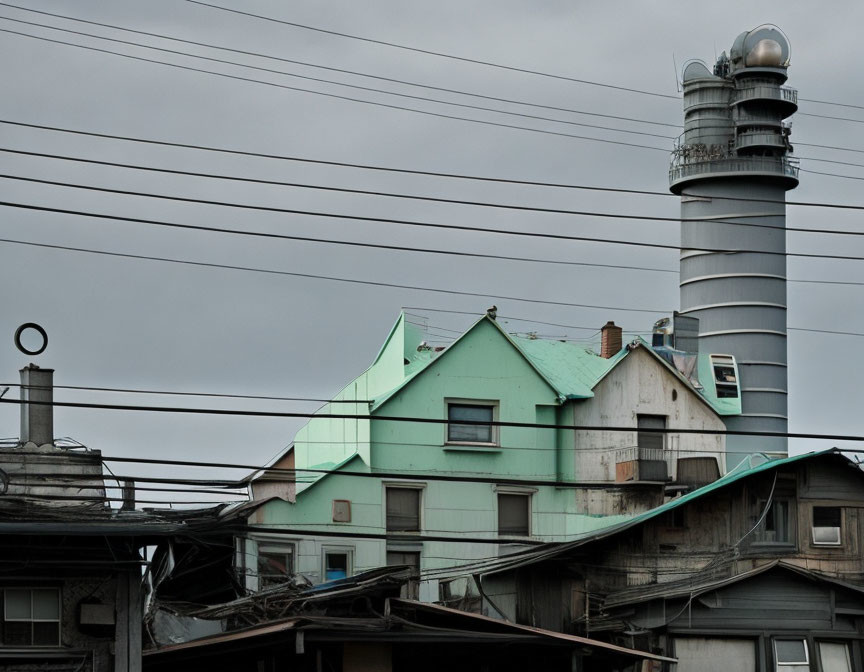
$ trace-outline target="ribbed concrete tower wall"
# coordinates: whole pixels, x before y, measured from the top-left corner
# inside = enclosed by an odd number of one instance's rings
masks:
[[[797,109],[797,92],[781,85],[786,81],[789,47],[781,32],[768,26],[740,35],[727,58],[722,54],[712,73],[702,63],[691,63],[684,72],[685,132],[673,158],[670,174],[671,190],[681,196],[680,312],[699,319],[699,352],[713,354],[731,354],[737,359],[743,414],[724,418],[729,430],[787,432],[786,257],[785,192],[797,185],[797,168],[788,157],[791,147],[783,120]],[[727,437],[727,464],[731,466],[746,454],[787,451],[786,438]]]

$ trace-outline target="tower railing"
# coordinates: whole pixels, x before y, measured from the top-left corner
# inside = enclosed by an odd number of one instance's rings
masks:
[[[770,174],[798,179],[799,169],[793,159],[765,157],[732,157],[701,161],[691,161],[672,164],[669,171],[670,184],[699,175],[715,175],[733,173],[753,173]]]
[[[735,90],[732,97],[733,103],[759,99],[779,100],[784,102],[791,103],[797,106],[798,98],[798,94],[797,90],[789,87],[761,85],[749,86]]]

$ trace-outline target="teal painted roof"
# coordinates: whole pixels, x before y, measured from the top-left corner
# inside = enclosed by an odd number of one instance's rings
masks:
[[[562,341],[526,338],[508,335],[511,341],[562,397],[569,399],[589,398],[594,396],[593,387],[627,355],[627,349],[623,349],[613,357],[606,359],[580,345]]]
[[[372,407],[373,411],[382,405],[439,357],[444,355],[479,324],[488,321],[503,335],[562,399],[585,399],[594,397],[593,388],[630,353],[631,346],[624,347],[615,355],[607,359],[582,345],[564,341],[524,337],[509,334],[495,321],[485,316],[480,319],[446,349],[439,352],[405,347],[404,379],[398,385],[375,398]],[[643,347],[672,373],[696,392],[705,403],[720,415],[740,414],[740,399],[718,399],[713,384],[696,387],[673,366],[654,351],[646,340],[638,338],[633,342]],[[699,371],[706,367],[702,360],[708,361],[708,354],[699,357]],[[710,361],[706,372],[702,375],[710,375]]]
[[[763,463],[753,466],[754,455],[748,456],[721,478],[713,482],[655,508],[629,518],[625,521],[584,534],[570,542],[555,544],[545,548],[513,554],[513,558],[509,562],[505,559],[485,573],[495,573],[535,563],[561,554],[571,549],[621,532],[664,514],[669,511],[706,496],[734,483],[760,473],[774,470],[786,465],[831,454],[843,457],[842,452],[837,447],[779,459],[768,459]]]

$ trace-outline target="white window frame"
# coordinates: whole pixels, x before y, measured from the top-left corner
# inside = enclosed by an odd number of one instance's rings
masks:
[[[843,547],[843,537],[844,509],[840,506],[835,506],[813,505],[811,509],[810,524],[812,545],[820,547]],[[835,527],[822,526],[818,527],[814,525],[815,508],[833,508],[838,509],[840,516],[840,522],[839,526]],[[836,530],[836,540],[826,541],[817,541],[816,534],[816,530]]]
[[[500,436],[499,427],[494,424],[490,425],[492,442],[484,442],[451,440],[449,436],[450,422],[450,416],[449,411],[451,406],[479,406],[492,408],[492,423],[498,422],[499,413],[499,401],[495,400],[481,399],[449,398],[445,398],[444,411],[447,422],[444,426],[444,446],[465,446],[488,447],[496,447],[500,446]]]
[[[393,535],[418,536],[425,528],[425,496],[426,484],[424,483],[397,481],[382,481],[382,528],[386,534]],[[400,489],[411,489],[420,491],[418,499],[418,510],[419,529],[417,532],[407,531],[389,531],[387,528],[387,488]]]
[[[776,672],[799,672],[799,669],[810,671],[810,654],[808,641],[806,637],[777,637],[773,639],[772,645],[774,656],[774,667]],[[777,643],[780,641],[792,641],[803,642],[804,648],[805,660],[801,661],[780,661],[777,650]]]
[[[52,648],[62,646],[63,618],[63,611],[62,590],[60,587],[48,586],[26,586],[9,585],[2,586],[3,596],[3,621],[9,623],[27,623],[31,624],[31,628],[30,641],[33,642],[33,623],[57,623],[57,642],[53,644],[37,644],[33,643],[20,646],[30,648]],[[48,590],[56,592],[58,605],[58,619],[42,619],[33,617],[33,591],[44,591]],[[27,619],[15,618],[9,618],[7,615],[7,590],[26,590],[30,592],[31,613],[31,617]],[[0,644],[0,647],[7,647],[7,644]]]
[[[327,556],[333,554],[344,554],[347,556],[346,567],[346,578],[354,575],[354,552],[355,550],[353,546],[333,546],[323,545],[321,551],[321,579],[322,583],[331,581],[327,579]]]

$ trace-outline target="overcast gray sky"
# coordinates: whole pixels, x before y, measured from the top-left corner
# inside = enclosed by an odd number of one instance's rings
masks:
[[[611,318],[630,331],[644,331],[678,304],[677,274],[463,258],[222,235],[3,208],[0,237],[113,251],[544,300],[644,309],[649,312],[575,308],[112,258],[0,243],[0,357],[2,380],[13,383],[29,359],[15,350],[11,335],[21,322],[38,321],[51,336],[47,352],[31,361],[55,368],[57,384],[328,398],[370,363],[402,305],[481,313],[494,302],[502,315],[597,329]],[[490,176],[666,191],[668,153],[440,118],[261,85],[0,33],[0,118],[76,129],[286,155]],[[221,4],[293,22],[539,71],[675,95],[675,68],[692,57],[711,62],[739,33],[766,22],[779,24],[792,41],[791,85],[805,98],[864,105],[858,49],[864,4],[849,1],[833,4],[831,13],[809,2],[712,3],[463,1],[354,3],[321,1],[221,0]],[[682,120],[680,101],[495,69],[271,23],[178,0],[131,2],[20,0],[21,6],[222,46],[493,96],[674,124]],[[358,215],[679,244],[677,223],[626,221],[491,209],[207,180],[0,154],[2,173],[139,191]],[[495,185],[204,153],[0,125],[0,147],[195,171],[535,206],[676,217],[680,208],[675,198]],[[468,233],[248,211],[1,180],[0,200],[211,226],[563,260],[677,269],[676,251]],[[290,441],[300,421],[57,409],[55,430],[111,455],[264,463]],[[859,372],[864,361],[861,336],[789,333],[790,431],[862,435]],[[514,117],[365,92],[95,40],[2,20],[1,28],[282,84],[465,117],[670,149],[672,140]],[[677,129],[497,103],[130,35],[0,6],[0,15],[326,79],[571,121],[674,136]],[[864,332],[863,287],[789,283],[788,326]],[[861,204],[864,168],[802,160],[803,169],[857,176],[854,180],[804,173],[790,199]],[[799,115],[792,121],[794,141],[864,150],[864,124]],[[109,395],[68,391],[57,395],[64,400],[286,410],[312,409],[316,404]],[[788,259],[790,279],[861,281],[862,261]],[[862,230],[860,212],[789,207],[788,226]],[[788,250],[864,255],[861,238],[789,233]],[[430,341],[466,328],[473,316],[412,310],[428,318]],[[796,155],[864,164],[860,153],[799,146]],[[800,112],[864,120],[864,110],[801,102]],[[592,331],[511,322],[510,329],[586,339]],[[17,435],[17,407],[0,407],[1,436]],[[831,445],[794,441],[793,452]],[[123,467],[123,473],[166,472]]]

